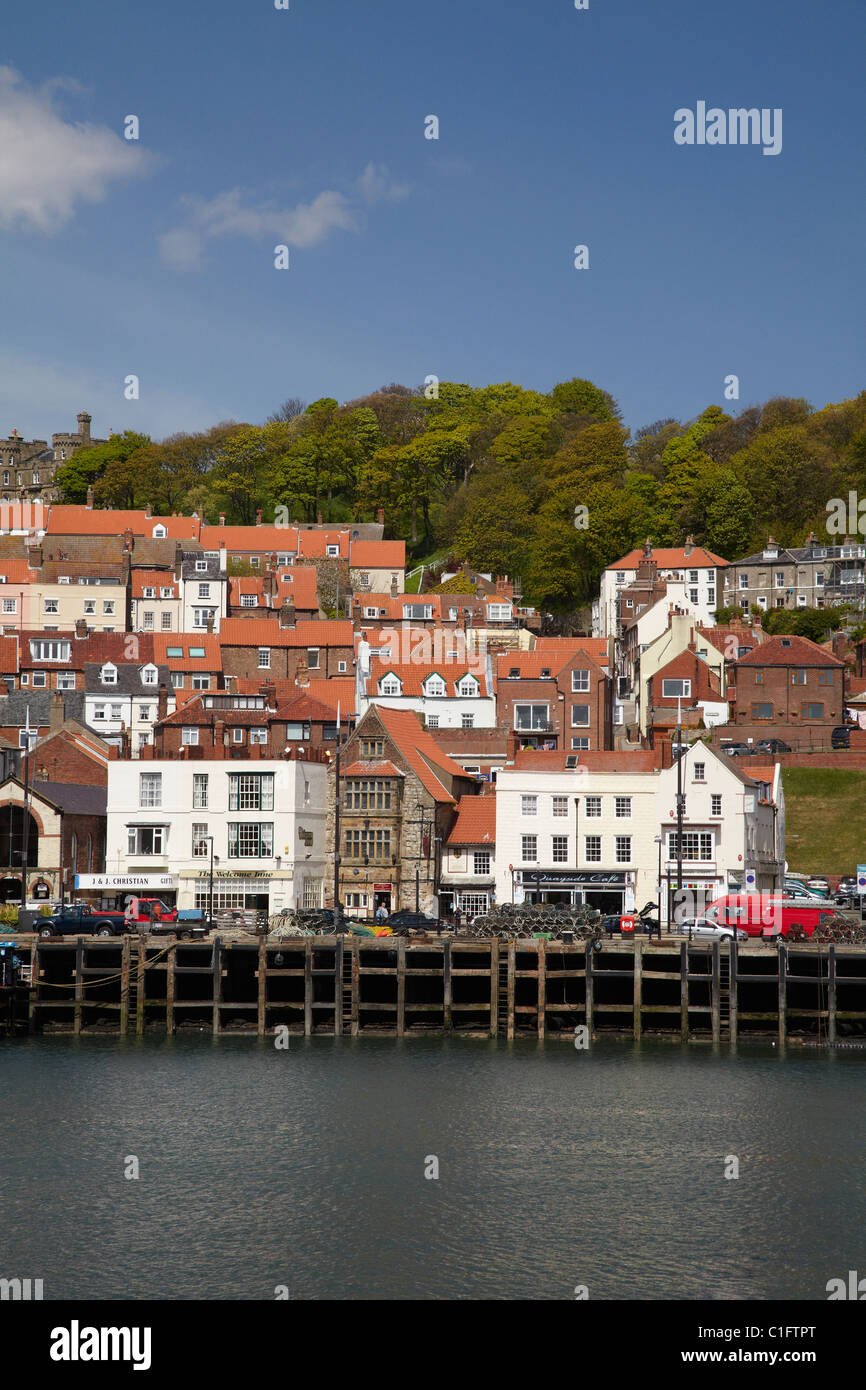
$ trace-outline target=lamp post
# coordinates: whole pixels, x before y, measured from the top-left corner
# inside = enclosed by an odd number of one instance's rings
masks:
[[[658,864],[657,887],[657,908],[659,925],[661,924],[662,910],[662,854],[663,836],[660,834],[655,837],[655,842],[658,846]],[[668,932],[669,930],[669,921],[668,923]]]
[[[208,929],[212,929],[213,923],[213,887],[214,865],[214,835],[207,835],[201,838],[209,844],[209,875],[208,898]]]

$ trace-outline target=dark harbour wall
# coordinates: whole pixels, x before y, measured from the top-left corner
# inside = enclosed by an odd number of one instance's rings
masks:
[[[197,942],[72,939],[30,942],[31,989],[26,1014],[30,1031],[114,1032],[123,1035],[205,1029],[213,1033],[251,1032],[264,1036],[279,1028],[291,1033],[340,1035],[462,1033],[509,1039],[523,1035],[622,1032],[636,1039],[654,1034],[730,1042],[756,1036],[834,1044],[866,1038],[866,949],[862,945],[689,942],[681,941],[603,943],[601,950],[540,940],[367,939],[318,936],[277,944],[271,939]]]

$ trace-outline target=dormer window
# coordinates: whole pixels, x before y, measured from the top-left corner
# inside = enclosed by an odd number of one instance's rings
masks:
[[[472,698],[478,695],[479,688],[477,680],[472,675],[465,675],[460,681],[457,688],[459,696]]]
[[[151,599],[155,598],[156,594],[155,588],[151,586],[145,586],[143,589],[143,597],[146,599]]]
[[[425,685],[425,692],[428,697],[443,697],[447,694],[445,681],[439,675],[433,675],[427,678]]]
[[[195,564],[195,569],[197,573],[207,572],[208,568],[208,563],[207,559],[196,559]],[[238,557],[231,557],[234,559]]]
[[[399,696],[402,692],[402,682],[392,673],[390,673],[380,680],[379,687],[379,693],[386,696]]]
[[[117,685],[117,669],[113,664],[107,663],[101,669],[101,683],[108,685]]]
[[[167,534],[167,530],[165,526],[161,524],[159,524],[153,527],[152,534],[152,538],[166,538]]]
[[[327,557],[335,558],[339,556],[339,544],[328,544],[326,547],[326,553]]]
[[[158,677],[158,671],[156,665],[145,665],[141,671],[141,676],[142,684],[149,686],[156,686]]]

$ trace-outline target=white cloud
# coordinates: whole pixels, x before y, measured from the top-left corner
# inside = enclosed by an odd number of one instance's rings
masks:
[[[220,237],[244,237],[256,243],[266,240],[303,249],[318,245],[334,230],[355,231],[361,226],[359,200],[336,191],[322,191],[311,202],[288,208],[276,208],[270,203],[243,203],[243,192],[236,188],[207,199],[191,196],[182,200],[185,219],[158,239],[162,257],[177,270],[202,269],[208,243]],[[396,200],[408,195],[409,187],[392,182],[385,166],[369,163],[357,183],[357,190],[364,202],[371,203],[383,199]]]
[[[30,226],[49,233],[71,219],[79,202],[99,202],[105,198],[111,179],[145,173],[153,158],[106,126],[68,122],[56,108],[56,93],[61,90],[80,91],[79,84],[69,79],[54,79],[39,89],[29,88],[14,69],[0,65],[0,227]]]
[[[386,165],[369,162],[357,183],[364,200],[371,203],[384,199],[395,201],[407,197],[411,187],[407,184],[400,184],[392,181]]]

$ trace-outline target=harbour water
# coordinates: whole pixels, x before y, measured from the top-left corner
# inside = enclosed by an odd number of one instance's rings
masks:
[[[583,1285],[591,1299],[826,1299],[826,1281],[866,1267],[864,1051],[747,1045],[738,1049],[602,1038],[584,1053],[562,1040],[299,1038],[285,1052],[264,1039],[199,1035],[135,1039],[44,1037],[0,1041],[0,1177],[3,1199],[0,1276],[43,1279],[45,1299],[272,1299],[281,1285],[292,1299],[573,1299]]]

